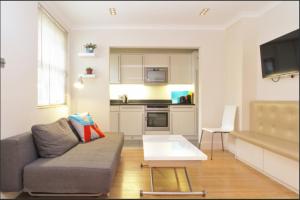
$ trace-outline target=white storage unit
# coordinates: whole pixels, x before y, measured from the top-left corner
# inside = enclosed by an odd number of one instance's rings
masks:
[[[191,54],[185,53],[179,53],[177,54],[171,54],[170,57],[169,77],[169,83],[174,84],[193,84],[192,56]]]
[[[191,105],[182,105],[178,106],[170,106],[170,110],[171,116],[170,114],[171,128],[171,134],[186,135],[195,135],[197,131],[196,126],[196,119],[195,106]]]
[[[287,158],[267,150],[264,150],[264,172],[287,185],[287,186],[291,188],[295,191],[299,193],[299,162]]]
[[[130,105],[128,106],[120,106],[120,119],[119,117],[120,123],[119,121],[120,127],[120,132],[123,132],[125,136],[128,135],[134,136],[135,135],[142,135],[144,130],[144,106],[134,106]]]
[[[239,139],[236,139],[236,157],[241,160],[248,163],[249,164],[256,168],[256,169],[263,170],[263,149],[257,146],[244,141]]]
[[[235,141],[236,145],[236,158],[242,161],[278,182],[282,184],[295,192],[299,193],[299,161],[293,160],[252,144],[243,140],[237,138]]]
[[[121,54],[120,61],[120,72],[118,73],[121,73],[121,83],[128,84],[135,84],[144,83],[144,79],[143,61],[143,55],[141,54]]]
[[[120,54],[110,54],[110,68],[109,72],[110,76],[110,83],[114,84],[117,83],[121,83],[120,65]]]
[[[120,116],[118,115],[120,115],[119,110],[119,106],[110,106],[110,131],[114,132],[118,132],[120,131],[119,128],[119,120]]]
[[[160,53],[162,54],[144,54],[144,67],[169,67],[170,57],[168,54],[164,54]]]

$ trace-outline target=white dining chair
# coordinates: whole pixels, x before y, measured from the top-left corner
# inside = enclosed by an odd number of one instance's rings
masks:
[[[201,144],[203,135],[205,131],[210,133],[212,134],[211,147],[211,159],[212,161],[213,153],[213,138],[215,133],[219,133],[221,134],[222,148],[223,152],[224,150],[223,137],[223,133],[228,133],[233,131],[234,130],[235,122],[236,108],[238,108],[234,105],[226,105],[224,109],[222,120],[222,124],[220,128],[202,128],[201,136],[200,138],[199,149],[201,149]]]

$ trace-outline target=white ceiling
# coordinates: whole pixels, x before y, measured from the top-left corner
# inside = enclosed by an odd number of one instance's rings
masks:
[[[246,16],[256,16],[261,14],[276,5],[279,2],[269,1],[50,1],[46,2],[51,5],[66,20],[71,29],[94,28],[153,28],[198,29],[223,29],[240,18]],[[210,8],[210,9],[206,16],[200,16],[199,14],[203,8]],[[116,8],[117,14],[116,16],[111,16],[108,9],[113,7]]]

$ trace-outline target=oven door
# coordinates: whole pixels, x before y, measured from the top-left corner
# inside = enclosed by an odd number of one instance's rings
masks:
[[[147,83],[167,83],[168,81],[168,69],[166,68],[147,68],[145,69],[145,73],[144,82]]]
[[[146,117],[145,119],[146,121],[145,126],[146,124],[145,129],[147,131],[168,131],[170,130],[169,121],[169,111],[149,111],[149,109],[146,113]]]

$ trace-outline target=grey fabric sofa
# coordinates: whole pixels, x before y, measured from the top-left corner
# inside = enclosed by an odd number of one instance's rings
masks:
[[[14,192],[22,190],[32,195],[63,194],[99,195],[109,193],[112,183],[120,158],[121,151],[123,146],[124,138],[123,134],[119,133],[105,133],[106,137],[102,138],[86,143],[80,143],[62,155],[54,158],[39,158],[31,132],[8,138],[1,141],[1,182],[0,186],[2,192]]]

